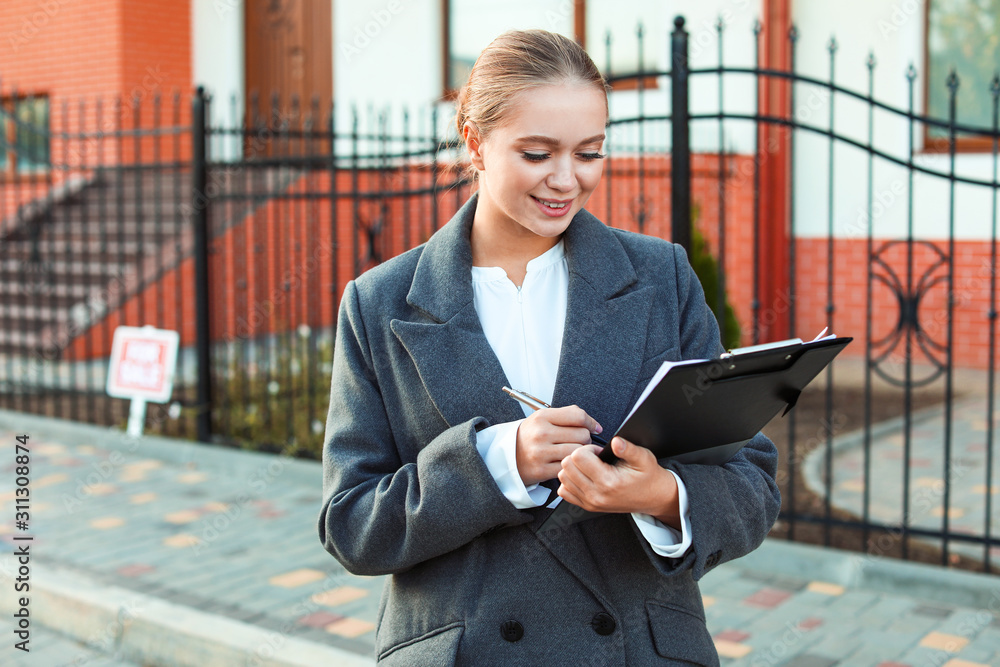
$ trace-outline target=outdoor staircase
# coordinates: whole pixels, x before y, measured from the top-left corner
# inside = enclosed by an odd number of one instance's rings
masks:
[[[15,355],[41,355],[48,360],[56,359],[77,336],[81,335],[170,264],[175,265],[191,244],[189,225],[180,207],[190,200],[191,185],[188,175],[126,168],[95,172],[82,187],[71,189],[63,196],[50,196],[21,208],[17,216],[17,224],[9,224],[0,246],[0,353]]]
[[[55,186],[49,196],[25,206],[0,226],[0,355],[41,358],[49,362],[61,358],[65,348],[133,296],[194,254],[191,173],[124,167],[95,173],[71,186]],[[241,196],[238,200],[217,198],[210,203],[212,237],[249,219],[259,206],[279,195],[302,174],[287,168],[254,167],[252,179],[240,180],[247,174],[240,170],[210,171],[209,180],[220,194],[237,190]]]

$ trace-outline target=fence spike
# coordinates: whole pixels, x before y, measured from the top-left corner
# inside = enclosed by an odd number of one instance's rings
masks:
[[[960,85],[960,78],[957,74],[956,69],[952,68],[946,80],[946,85],[952,94],[956,93]]]
[[[288,126],[290,130],[296,122],[298,123],[297,128],[301,130],[303,113],[302,115],[301,104],[299,93],[293,93],[290,98],[290,108],[289,112],[290,116]]]
[[[281,131],[283,123],[283,115],[280,109],[280,93],[276,90],[272,90],[270,101],[271,107],[269,113],[270,120],[275,123],[274,129]]]
[[[610,29],[605,32],[605,47],[606,51],[605,62],[605,79],[610,79],[612,70],[611,63],[611,55],[612,35]]]

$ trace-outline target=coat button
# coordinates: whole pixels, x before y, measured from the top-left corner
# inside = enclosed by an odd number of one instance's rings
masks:
[[[591,623],[594,630],[597,634],[604,636],[612,634],[616,628],[616,624],[612,616],[605,612],[598,612],[593,618]]]
[[[516,642],[522,638],[523,634],[523,627],[517,620],[509,620],[502,623],[500,629],[501,636],[507,641],[512,642]]]

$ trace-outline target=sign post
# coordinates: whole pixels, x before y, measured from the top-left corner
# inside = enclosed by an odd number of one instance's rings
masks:
[[[143,327],[118,326],[114,334],[106,390],[109,396],[131,399],[127,432],[130,436],[137,437],[142,436],[147,402],[166,403],[170,399],[175,371],[179,340],[179,332],[157,329],[148,325]]]

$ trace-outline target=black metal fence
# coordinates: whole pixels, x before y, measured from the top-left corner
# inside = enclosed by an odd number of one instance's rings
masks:
[[[797,73],[795,55],[808,46],[790,33],[791,72],[723,64],[724,25],[718,25],[718,67],[689,69],[683,21],[676,22],[668,69],[610,75],[611,84],[636,88],[627,107],[614,95],[604,182],[588,207],[609,224],[709,248],[721,269],[706,296],[721,314],[727,301],[734,307],[746,342],[814,334],[823,326],[856,338],[853,353],[818,380],[790,416],[768,428],[783,454],[779,479],[785,503],[775,535],[907,558],[990,569],[994,553],[997,206],[1000,81],[960,83],[987,86],[994,102],[993,128],[966,127],[957,121],[954,77],[945,82],[952,100],[950,118],[928,118],[916,110],[917,71],[904,72],[910,98],[898,108],[876,98],[874,59],[868,59],[868,89],[861,92],[836,84],[837,44],[828,43],[829,79]],[[192,99],[136,99],[111,104],[50,101],[47,169],[10,176],[0,188],[0,407],[122,426],[128,406],[103,394],[108,353],[115,325],[149,325],[181,331],[182,347],[173,404],[149,407],[147,431],[309,456],[318,456],[325,417],[336,308],[346,280],[427,238],[464,202],[470,191],[449,127],[447,108],[415,113],[321,111],[319,100],[211,100],[200,91]],[[762,113],[757,98],[729,101],[727,84],[742,79],[755,92],[777,80],[787,87],[788,107]],[[991,140],[987,175],[966,170],[955,139],[962,133]],[[690,109],[691,92],[716,84],[718,105],[711,113]],[[789,218],[785,244],[779,249],[766,245],[776,232],[765,212],[784,210]],[[918,142],[925,127],[938,128],[942,152],[931,159]],[[851,106],[866,119],[865,127],[838,125],[841,109]],[[785,163],[787,178],[777,191],[765,184],[777,162]],[[903,128],[902,150],[876,140],[889,128]],[[928,235],[921,221],[934,206],[943,212]],[[727,136],[751,137],[744,148],[727,147]],[[991,203],[969,216],[964,201]],[[861,202],[843,216],[847,200]],[[818,94],[820,105],[801,105]]]
[[[192,135],[189,101],[176,95],[171,99],[98,100],[94,101],[46,100],[48,123],[41,129],[5,109],[0,114],[5,131],[0,139],[5,153],[23,154],[27,148],[43,158],[27,161],[31,168],[22,171],[20,161],[9,165],[0,187],[0,392],[2,407],[112,425],[122,419],[122,403],[104,398],[104,373],[114,328],[117,324],[156,324],[181,319],[179,308],[188,296],[180,282],[173,286],[171,312],[167,313],[166,287],[160,284],[154,298],[145,290],[191,252],[190,221],[181,206],[192,199],[190,142]],[[183,379],[177,393],[179,401],[189,400]],[[181,379],[190,376],[190,364],[182,368]],[[26,147],[18,142],[27,135]]]

